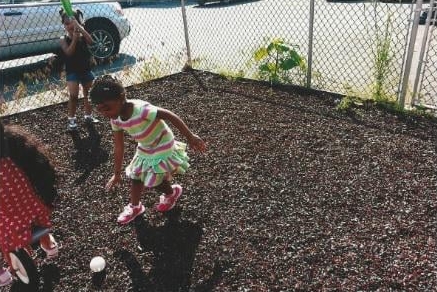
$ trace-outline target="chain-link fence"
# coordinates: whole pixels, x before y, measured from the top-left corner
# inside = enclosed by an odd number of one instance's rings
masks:
[[[79,1],[73,3],[73,9],[83,11],[84,26],[92,35],[94,42],[90,48],[96,62],[93,71],[95,75],[114,74],[127,86],[179,72],[187,60],[186,48],[180,2],[161,2],[157,1],[121,2],[125,6],[123,10],[118,2]],[[60,1],[46,1],[24,0],[19,2],[15,0],[0,0],[1,18],[1,44],[0,59],[2,99],[6,101],[0,109],[0,115],[6,115],[68,100],[64,69],[63,55],[60,48],[60,39],[65,33],[59,13],[61,6]],[[24,58],[27,54],[32,56]]]
[[[243,1],[233,5],[210,5],[197,9],[190,9],[188,13],[189,32],[195,67],[216,72],[241,75],[250,78],[259,78],[259,66],[264,62],[257,62],[254,53],[261,47],[267,46],[275,39],[284,39],[288,44],[298,45],[297,51],[305,60],[305,65],[294,70],[295,78],[291,78],[296,84],[305,85],[310,81],[311,87],[344,94],[353,93],[366,96],[376,90],[384,90],[387,94],[396,95],[400,80],[410,25],[412,4],[328,2],[324,0],[314,1],[314,7],[310,7],[312,1],[304,0],[287,1],[267,0],[264,1]],[[207,23],[201,22],[203,14],[207,14]],[[311,69],[311,76],[307,76],[307,69]]]
[[[123,5],[131,5],[121,10],[117,3],[74,2],[73,6],[83,11],[86,29],[91,32],[97,46],[94,53],[99,61],[92,71],[97,75],[108,73],[116,75],[126,86],[140,83],[180,71],[189,58],[193,68],[206,70],[230,76],[252,78],[301,85],[342,94],[352,94],[367,98],[381,97],[395,99],[399,96],[411,29],[414,4],[407,3],[356,2],[316,0],[271,0],[215,1],[200,5],[197,0],[182,1],[187,5],[182,10],[180,1],[156,1],[125,1]],[[50,45],[59,51],[59,38],[65,33],[57,11],[61,8],[59,1],[52,3],[30,0],[23,0],[32,3],[19,4],[14,0],[0,0],[3,18],[1,34],[1,78],[2,96],[6,101],[0,110],[3,115],[68,100],[61,56],[51,54],[39,55],[35,57],[3,59],[4,48],[11,48],[9,55],[40,46],[42,52],[47,49],[48,44],[41,45],[38,38],[52,37]],[[424,68],[422,87],[430,95],[429,99],[435,99],[435,89],[431,67],[436,63],[430,60]],[[434,42],[430,42],[427,59],[435,60]],[[127,34],[120,33],[119,25],[124,24],[129,26]],[[187,28],[184,32],[183,11],[186,16]],[[190,46],[187,52],[187,34]],[[104,54],[115,55],[108,58]],[[429,95],[421,94],[421,98]]]

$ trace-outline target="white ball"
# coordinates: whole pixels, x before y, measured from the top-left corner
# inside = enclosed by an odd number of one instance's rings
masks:
[[[93,257],[90,263],[90,269],[94,272],[98,272],[102,271],[105,267],[106,264],[104,258],[100,256]]]

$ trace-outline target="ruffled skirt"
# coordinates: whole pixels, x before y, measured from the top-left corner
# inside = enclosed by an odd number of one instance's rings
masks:
[[[170,181],[175,174],[184,174],[189,167],[189,158],[186,152],[186,144],[175,140],[171,155],[165,158],[157,158],[146,154],[138,148],[134,157],[131,162],[126,168],[126,174],[130,179],[142,181],[146,187],[152,188],[158,186],[165,180]]]

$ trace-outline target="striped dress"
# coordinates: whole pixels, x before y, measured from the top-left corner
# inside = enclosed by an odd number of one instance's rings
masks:
[[[126,169],[126,174],[129,178],[142,181],[146,187],[152,188],[161,184],[163,180],[171,180],[174,174],[183,174],[189,168],[188,157],[186,151],[186,144],[175,140],[173,133],[164,120],[156,119],[157,111],[157,107],[145,101],[141,100],[132,99],[128,101],[134,104],[131,118],[127,120],[123,120],[119,117],[116,119],[111,119],[111,126],[113,131],[125,131],[138,143],[135,155],[131,162]]]

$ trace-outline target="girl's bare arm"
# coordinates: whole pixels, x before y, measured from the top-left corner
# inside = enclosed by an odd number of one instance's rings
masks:
[[[116,175],[120,175],[123,161],[124,153],[124,132],[122,131],[117,131],[115,132],[114,133],[114,174]]]
[[[73,37],[73,38],[70,44],[68,44],[65,38],[63,38],[60,40],[61,48],[65,54],[65,55],[70,56],[74,54],[76,47],[77,41],[77,37]]]
[[[122,165],[124,153],[124,135],[123,131],[116,131],[118,132],[114,132],[114,173],[110,179],[107,183],[105,187],[108,191],[110,190],[116,185],[120,183],[122,179],[121,172]]]
[[[204,142],[200,137],[193,133],[191,131],[188,127],[179,116],[172,112],[168,110],[162,108],[158,108],[157,114],[156,118],[161,119],[168,121],[179,130],[182,135],[186,138],[191,148],[198,151],[202,152],[206,150],[206,146]]]
[[[80,33],[81,33],[83,37],[84,37],[87,44],[87,45],[91,45],[93,42],[93,40],[91,36],[85,29],[85,28],[76,21],[75,26],[76,24],[76,30]]]

